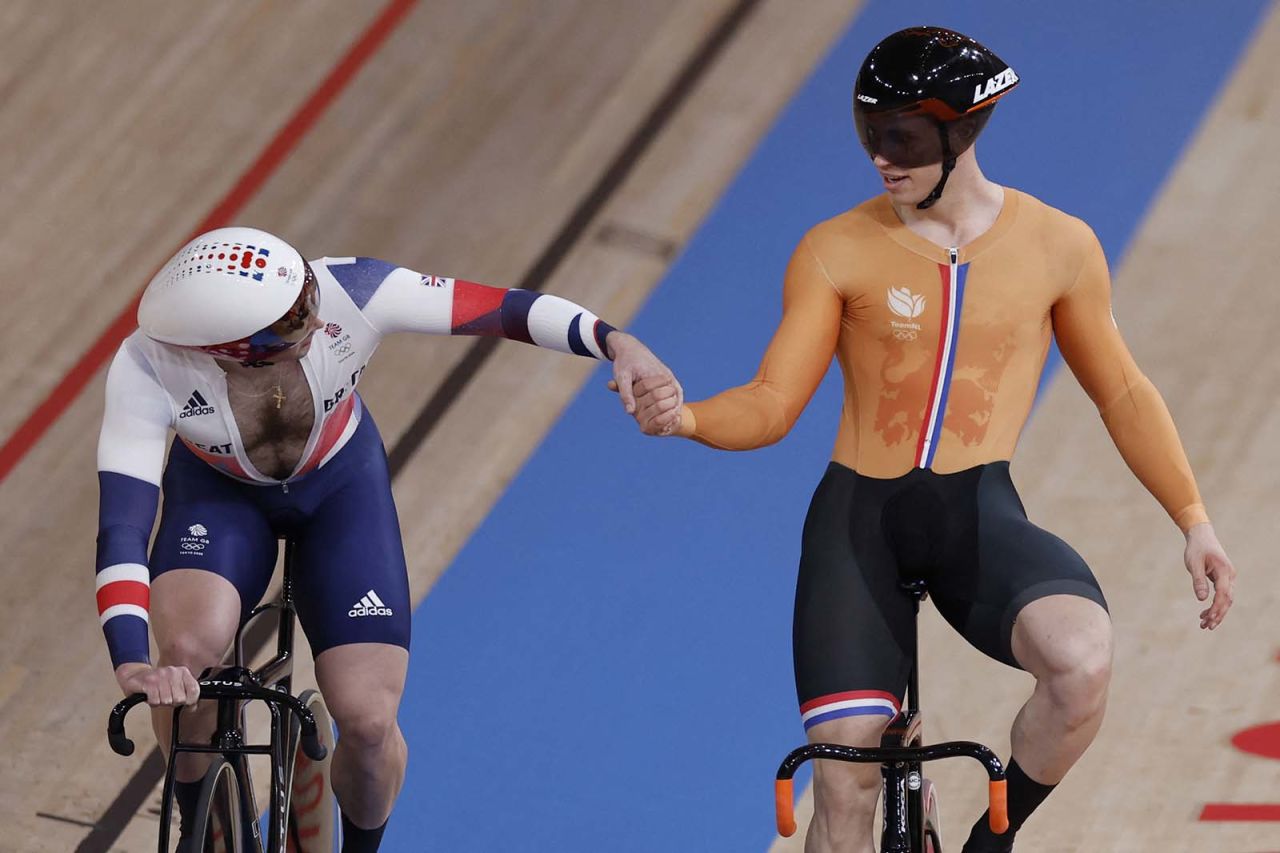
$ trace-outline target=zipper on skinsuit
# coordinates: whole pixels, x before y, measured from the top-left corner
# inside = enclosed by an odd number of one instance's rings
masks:
[[[949,264],[943,271],[943,302],[937,358],[928,402],[916,455],[916,467],[927,469],[931,467],[941,435],[942,424],[945,413],[960,317],[960,305],[963,295],[963,279],[960,268],[958,247],[949,247],[948,252]]]

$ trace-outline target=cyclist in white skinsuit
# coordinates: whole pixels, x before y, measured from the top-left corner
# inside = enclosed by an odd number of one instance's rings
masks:
[[[370,258],[326,258],[308,263],[284,241],[254,229],[228,228],[202,235],[183,248],[149,284],[138,312],[141,329],[123,342],[109,370],[98,463],[101,494],[96,583],[99,612],[119,684],[125,693],[144,692],[156,708],[195,703],[199,691],[192,674],[219,663],[241,619],[262,597],[275,563],[278,537],[288,535],[299,541],[298,611],[316,659],[317,679],[341,734],[331,765],[332,784],[343,812],[344,852],[375,851],[403,779],[407,750],[395,720],[407,668],[410,608],[405,562],[383,445],[355,388],[380,340],[391,332],[500,336],[587,357],[612,359],[628,412],[634,412],[631,382],[644,378],[676,384],[669,371],[640,342],[560,297],[423,274]],[[191,813],[203,766],[194,756],[182,756],[177,769],[179,814]],[[165,497],[162,519],[149,557],[148,543],[162,486]],[[161,662],[150,664],[148,624],[154,618]],[[167,744],[169,713],[153,714],[160,744]],[[185,731],[194,739],[214,721],[194,715]],[[169,431],[179,435],[164,461]]]

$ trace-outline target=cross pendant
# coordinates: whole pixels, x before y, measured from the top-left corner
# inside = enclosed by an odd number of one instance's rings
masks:
[[[276,409],[281,409],[283,402],[287,399],[285,395],[283,395],[280,385],[275,385],[275,393],[273,394],[273,398],[276,402]]]

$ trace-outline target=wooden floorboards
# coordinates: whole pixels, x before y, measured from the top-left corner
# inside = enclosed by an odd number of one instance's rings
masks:
[[[1036,411],[1013,469],[1033,519],[1076,545],[1097,572],[1110,602],[1119,641],[1110,711],[1098,743],[1034,820],[1040,851],[1245,851],[1280,846],[1271,824],[1206,824],[1195,820],[1205,802],[1256,802],[1274,791],[1274,764],[1231,750],[1231,733],[1273,720],[1280,696],[1274,635],[1273,500],[1280,488],[1280,365],[1271,340],[1280,302],[1271,260],[1280,194],[1280,106],[1271,59],[1280,48],[1280,13],[1273,11],[1116,270],[1116,316],[1134,352],[1173,410],[1221,536],[1242,572],[1238,606],[1219,632],[1199,632],[1177,531],[1122,465],[1088,400],[1064,373]],[[319,0],[304,4],[48,3],[23,0],[0,8],[3,181],[0,224],[0,290],[14,322],[0,341],[0,435],[10,434],[179,243],[231,189],[384,6]],[[736,5],[728,0],[649,0],[643,3],[449,1],[418,4],[245,204],[237,220],[279,231],[310,255],[367,254],[433,272],[511,286],[526,276],[692,57]],[[9,768],[0,778],[0,850],[72,850],[138,767],[109,753],[101,728],[115,694],[89,591],[96,513],[94,456],[103,387],[100,373],[0,488],[0,533],[9,591],[22,602],[7,609],[0,663],[0,738]],[[632,316],[814,63],[857,12],[857,3],[813,0],[800,17],[788,0],[761,0],[611,194],[580,229],[543,285],[622,325]],[[592,364],[511,344],[496,349],[419,447],[405,453],[396,489],[415,599],[420,601],[587,377]],[[924,620],[925,685],[946,704],[926,722],[929,739],[973,738],[1007,751],[1007,725],[1029,688],[1029,680],[960,646],[934,615]],[[360,388],[393,448],[471,342],[407,337],[386,342]],[[973,768],[938,765],[944,823],[954,840],[980,810],[981,774]],[[152,850],[155,824],[145,804],[113,850]],[[142,717],[133,720],[141,756],[150,748]]]

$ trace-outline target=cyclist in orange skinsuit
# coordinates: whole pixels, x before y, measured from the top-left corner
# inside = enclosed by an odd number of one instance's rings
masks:
[[[1138,369],[1111,317],[1109,271],[1100,245],[1086,224],[1016,190],[1004,189],[999,214],[991,228],[962,248],[944,248],[917,234],[899,219],[888,196],[880,196],[813,228],[801,241],[786,272],[783,319],[753,382],[686,408],[681,433],[718,449],[746,450],[777,442],[790,429],[822,379],[834,353],[845,379],[845,399],[832,460],[867,477],[893,478],[919,467],[946,474],[1010,458],[1031,408],[1052,336],[1056,337],[1065,360],[1096,405],[1129,466],[1184,530],[1208,519],[1172,421],[1156,389]]]
[[[1213,531],[1169,413],[1155,388],[1138,369],[1111,317],[1109,273],[1101,247],[1086,223],[982,176],[972,145],[998,100],[1019,82],[1012,69],[975,41],[941,28],[915,28],[892,35],[871,51],[859,75],[854,108],[860,137],[883,179],[886,193],[815,227],[801,240],[785,273],[783,318],[753,382],[683,408],[677,433],[719,449],[746,450],[776,442],[789,431],[835,357],[845,378],[845,399],[833,456],[806,518],[795,607],[794,656],[801,715],[811,740],[873,746],[901,703],[911,654],[911,602],[897,589],[900,577],[924,576],[939,612],[977,649],[1034,675],[1037,687],[1014,721],[1008,786],[1010,833],[993,836],[984,816],[975,823],[964,852],[1011,851],[1017,830],[1087,748],[1101,724],[1111,666],[1111,627],[1101,589],[1083,561],[1067,544],[1028,522],[1008,476],[1008,464],[1030,410],[1052,337],[1099,411],[1124,460],[1187,535],[1185,558],[1198,599],[1215,598],[1200,615],[1202,629],[1219,625],[1230,605],[1235,573]],[[871,825],[880,783],[878,767],[817,761],[814,816],[805,851],[872,851]],[[640,388],[638,417],[649,434],[666,434],[644,420],[668,412],[676,390]]]

